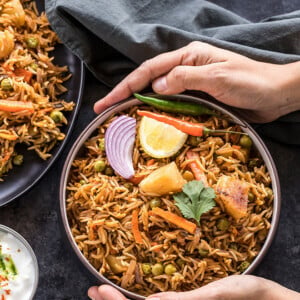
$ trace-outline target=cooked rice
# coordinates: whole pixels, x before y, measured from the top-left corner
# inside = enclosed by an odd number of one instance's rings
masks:
[[[68,90],[63,86],[63,82],[69,79],[68,68],[56,66],[53,62],[53,57],[49,57],[49,52],[54,50],[54,45],[59,42],[55,33],[51,30],[45,13],[38,14],[35,2],[25,0],[21,3],[17,0],[0,0],[0,81],[8,77],[13,87],[12,91],[6,91],[0,88],[0,99],[33,103],[34,113],[28,111],[10,112],[0,110],[0,156],[0,181],[3,180],[3,175],[13,167],[13,160],[17,153],[15,148],[17,144],[26,144],[29,150],[34,150],[43,159],[51,158],[51,150],[57,142],[62,140],[66,137],[60,128],[63,124],[67,124],[67,120],[64,116],[62,122],[56,124],[50,117],[51,112],[55,110],[64,111],[71,111],[75,103],[62,101],[56,97]],[[24,69],[33,73],[30,81],[26,82],[22,76],[17,76],[13,73],[20,69]],[[38,39],[38,47],[29,49],[26,42],[30,38]],[[8,140],[4,135],[15,136],[15,140]]]
[[[266,188],[271,186],[271,180],[264,164],[253,168],[248,167],[249,158],[243,149],[232,148],[232,142],[237,139],[237,135],[223,135],[206,137],[194,151],[199,153],[201,166],[207,177],[210,186],[214,187],[219,177],[223,174],[234,177],[249,183],[251,192],[255,195],[255,200],[248,203],[248,216],[237,221],[227,214],[217,195],[217,205],[201,217],[201,225],[195,234],[190,234],[158,217],[149,215],[151,197],[142,193],[137,186],[132,186],[132,190],[125,185],[126,181],[119,176],[107,176],[95,172],[93,165],[99,159],[107,161],[105,154],[98,148],[98,139],[103,138],[106,129],[112,120],[112,118],[99,127],[99,133],[88,140],[85,145],[85,152],[74,160],[67,189],[67,211],[69,223],[74,238],[80,250],[88,260],[97,270],[111,281],[128,290],[146,296],[155,292],[172,290],[185,291],[197,288],[228,275],[241,273],[241,263],[245,261],[251,262],[258,254],[261,249],[269,230],[272,213],[273,196],[268,195]],[[136,173],[148,174],[159,167],[174,160],[182,174],[186,167],[185,154],[191,147],[186,143],[177,156],[165,159],[156,159],[154,164],[150,166],[146,163],[151,159],[141,148],[137,138],[133,156]],[[172,263],[178,268],[174,275],[144,275],[141,267],[142,263],[158,263],[164,264]],[[132,211],[139,207],[139,224],[143,239],[143,245],[136,244],[132,232]],[[231,128],[223,118],[213,117],[206,119],[200,118],[190,120],[202,122],[209,128]],[[115,274],[107,261],[108,254],[117,257],[126,270],[121,274]],[[181,215],[179,209],[175,206],[172,195],[161,196],[163,203],[162,208]],[[217,229],[216,222],[224,217],[230,221],[230,228],[225,232]],[[136,106],[127,113],[135,118],[139,127],[140,118],[136,113]],[[199,249],[208,251],[207,257],[200,257]],[[181,266],[175,261],[180,258],[185,263]],[[259,157],[253,150],[250,157]]]

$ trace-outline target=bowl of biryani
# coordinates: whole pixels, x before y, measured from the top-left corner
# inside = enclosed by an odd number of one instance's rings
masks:
[[[60,193],[60,205],[62,218],[68,239],[77,256],[98,281],[113,285],[130,298],[143,299],[150,294],[163,291],[188,291],[233,274],[249,274],[259,264],[269,247],[276,231],[280,210],[280,188],[276,167],[264,143],[248,124],[222,106],[200,98],[184,95],[165,96],[162,103],[152,99],[143,98],[143,103],[136,99],[125,101],[106,110],[87,126],[73,146],[66,160],[61,178]]]

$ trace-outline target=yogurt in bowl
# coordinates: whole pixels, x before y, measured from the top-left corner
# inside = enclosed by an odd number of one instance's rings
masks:
[[[34,253],[30,246],[23,237],[16,232],[6,226],[0,225],[0,300],[32,300],[37,287],[38,279],[38,264]]]

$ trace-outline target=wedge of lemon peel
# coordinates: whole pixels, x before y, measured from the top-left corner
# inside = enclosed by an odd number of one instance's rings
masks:
[[[164,158],[169,157],[177,153],[182,147],[186,141],[189,136],[185,133],[184,133],[172,126],[147,117],[143,117],[140,124],[139,131],[139,135],[140,143],[144,151],[150,156],[156,158]]]

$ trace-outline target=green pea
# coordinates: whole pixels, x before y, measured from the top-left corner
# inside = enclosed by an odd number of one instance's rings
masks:
[[[161,263],[157,263],[155,264],[151,267],[151,271],[154,276],[158,276],[163,274],[164,270],[164,268],[162,264]]]
[[[150,202],[150,206],[151,208],[160,207],[161,205],[161,200],[158,198],[153,198]]]
[[[61,123],[64,117],[62,112],[61,112],[57,110],[53,110],[50,114],[50,118],[56,123]]]
[[[14,88],[13,87],[11,79],[7,78],[3,78],[5,79],[2,79],[1,84],[1,89],[5,91],[10,91]]]
[[[259,167],[260,166],[262,162],[261,159],[257,158],[254,158],[250,160],[249,159],[248,166],[251,170],[252,169],[255,167]]]
[[[217,225],[216,223],[217,229],[218,229],[222,231],[226,231],[229,227],[230,225],[229,221],[226,218],[222,218],[217,220]]]
[[[82,179],[81,181],[80,179],[80,184],[83,185],[87,182],[86,181]]]
[[[104,151],[105,149],[105,142],[104,138],[102,138],[98,140],[98,146],[101,151]]]
[[[168,275],[172,275],[173,274],[177,271],[176,267],[172,264],[167,264],[164,269],[164,273]]]
[[[251,138],[249,136],[245,135],[243,135],[240,139],[239,143],[242,147],[247,148],[251,148],[252,144],[253,144]]]
[[[97,172],[101,172],[105,170],[106,164],[104,161],[100,160],[99,160],[95,162],[94,165],[94,170]]]
[[[34,62],[30,64],[29,67],[35,71],[37,71],[38,67],[38,64]]]
[[[151,273],[151,264],[147,263],[144,263],[141,265],[143,273],[146,275],[152,274]]]
[[[248,195],[248,199],[251,203],[252,202],[255,200],[255,195],[251,192],[249,192]]]
[[[201,257],[204,258],[208,256],[209,252],[209,250],[201,248],[199,248],[198,251]]]
[[[273,192],[271,188],[267,187],[265,189],[267,193],[267,197],[270,198],[273,196]]]
[[[113,176],[114,174],[114,170],[110,167],[107,166],[105,169],[105,175],[109,176]]]
[[[251,264],[247,261],[243,261],[239,266],[238,269],[240,272],[244,272],[250,265]]]
[[[23,164],[23,163],[24,158],[23,155],[16,155],[13,159],[13,164],[19,166]]]
[[[37,38],[33,37],[30,37],[26,39],[26,44],[28,48],[33,48],[31,49],[37,48],[39,42]]]
[[[196,147],[200,144],[199,143],[203,141],[202,137],[193,136],[189,136],[188,141],[187,139],[187,144],[191,146]]]
[[[176,260],[176,263],[180,268],[184,266],[185,265],[185,261],[183,259],[179,258]]]

